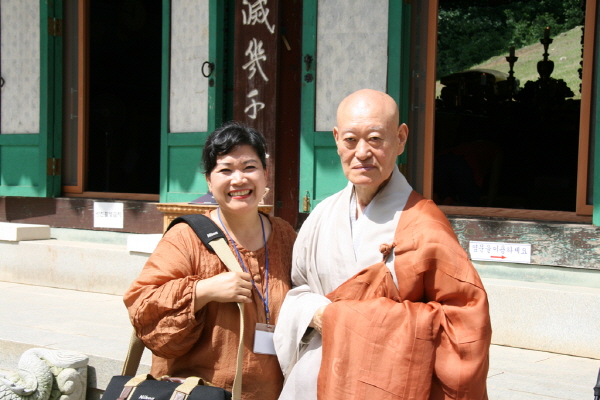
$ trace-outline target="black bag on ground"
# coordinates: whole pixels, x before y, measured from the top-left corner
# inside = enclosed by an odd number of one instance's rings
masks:
[[[139,375],[135,377],[118,375],[112,378],[101,400],[171,400],[230,400],[232,396],[231,392],[218,387],[203,385],[205,383],[199,378],[189,378],[180,381],[170,380],[156,380],[150,375]]]

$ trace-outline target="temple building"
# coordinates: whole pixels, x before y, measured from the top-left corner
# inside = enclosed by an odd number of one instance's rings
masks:
[[[332,135],[338,102],[355,90],[368,87],[386,92],[399,103],[401,119],[410,129],[407,147],[397,164],[415,190],[434,200],[447,216],[489,290],[494,332],[493,343],[600,359],[597,343],[600,322],[584,318],[600,299],[600,164],[600,108],[598,0],[581,1],[575,84],[566,82],[560,70],[563,55],[554,48],[558,38],[552,26],[540,29],[536,45],[525,51],[492,38],[480,49],[497,44],[503,51],[494,67],[472,67],[440,73],[445,56],[466,57],[467,50],[457,46],[442,54],[442,40],[452,40],[440,30],[440,9],[460,4],[460,0],[0,0],[0,223],[48,225],[54,239],[100,244],[161,234],[167,219],[203,208],[196,200],[208,193],[200,165],[203,144],[209,133],[226,121],[237,120],[259,129],[267,137],[269,178],[264,210],[299,227],[316,204],[346,185]],[[130,250],[122,260],[123,282],[114,287],[73,287],[75,280],[48,274],[40,264],[33,273],[22,265],[27,242],[0,241],[0,280],[120,294],[152,250]],[[526,56],[536,60],[535,77],[523,76]],[[496,7],[516,0],[475,1],[473,7]],[[471,32],[474,41],[484,33]]]

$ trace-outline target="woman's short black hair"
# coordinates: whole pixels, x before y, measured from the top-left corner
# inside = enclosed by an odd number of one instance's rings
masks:
[[[260,132],[239,122],[232,121],[224,124],[219,128],[210,134],[205,143],[202,156],[205,175],[209,175],[216,165],[218,156],[227,154],[233,150],[236,146],[245,145],[251,146],[257,154],[264,168],[266,168],[267,148],[265,139]]]

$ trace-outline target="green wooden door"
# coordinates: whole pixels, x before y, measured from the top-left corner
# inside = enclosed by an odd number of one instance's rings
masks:
[[[0,90],[0,196],[50,197],[59,195],[61,190],[60,171],[61,146],[62,76],[61,72],[62,48],[62,1],[27,0],[19,1],[1,0],[0,23],[2,27],[0,68],[3,84]]]
[[[302,106],[300,157],[300,211],[304,211],[304,197],[309,196],[311,208],[327,197],[342,189],[347,183],[341,167],[332,133],[337,106],[346,95],[363,88],[370,88],[388,92],[401,106],[401,118],[406,118],[409,79],[408,70],[410,6],[396,0],[375,0],[371,2],[359,2],[351,0],[320,1],[316,0],[305,0],[303,14]]]
[[[208,0],[196,2],[163,0],[163,49],[161,147],[161,177],[160,202],[187,202],[193,200],[207,192],[207,186],[200,165],[203,145],[209,133],[222,124],[224,109],[225,76],[227,69],[223,51],[226,38],[226,14],[229,1],[215,0]]]

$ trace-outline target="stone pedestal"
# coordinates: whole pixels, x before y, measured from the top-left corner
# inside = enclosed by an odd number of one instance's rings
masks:
[[[10,372],[4,375],[0,373],[0,399],[5,400],[41,399],[56,400],[86,400],[88,357],[83,354],[71,351],[40,348],[32,348],[23,353],[18,364],[18,372]]]

